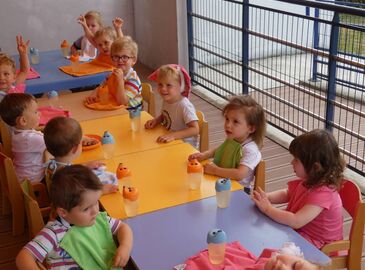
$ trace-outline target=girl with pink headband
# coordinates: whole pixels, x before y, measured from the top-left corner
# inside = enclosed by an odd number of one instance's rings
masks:
[[[195,147],[198,147],[198,137],[199,131],[198,120],[195,109],[193,105],[188,98],[190,92],[191,86],[190,78],[186,70],[182,66],[174,64],[164,65],[155,71],[148,77],[149,79],[157,82],[158,86],[157,90],[163,100],[161,114],[153,119],[146,122],[145,127],[147,129],[151,129],[160,124],[164,125],[170,132],[157,138],[157,142],[166,143],[178,139],[182,139]]]

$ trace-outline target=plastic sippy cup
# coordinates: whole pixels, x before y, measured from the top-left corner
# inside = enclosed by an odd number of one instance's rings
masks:
[[[138,196],[139,198],[139,193],[137,188],[133,187],[129,187],[123,186],[123,196],[125,211],[128,217],[132,217],[136,215],[137,215],[138,211],[139,203]]]
[[[77,55],[71,55],[70,58],[70,64],[73,72],[78,72],[79,70],[79,56]]]
[[[231,188],[231,180],[228,178],[222,178],[217,180],[215,185],[216,193],[217,204],[219,208],[225,208],[229,206],[231,194],[230,190]]]
[[[115,141],[112,135],[107,131],[104,132],[104,133],[101,141],[105,159],[109,159],[113,157],[115,149]]]
[[[49,105],[51,107],[59,107],[59,99],[57,91],[52,90],[52,91],[47,92],[47,96]]]
[[[189,188],[193,190],[198,189],[200,189],[200,187],[202,179],[203,171],[203,167],[196,158],[188,162],[187,169],[187,177],[189,185]]]
[[[30,59],[32,64],[38,64],[40,62],[39,51],[38,49],[31,47],[29,51],[30,53]]]
[[[130,169],[122,165],[124,164],[120,163],[119,164],[117,168],[116,175],[118,179],[122,181],[123,186],[131,186],[132,183],[131,178],[132,174]]]
[[[101,85],[98,89],[98,95],[100,104],[105,105],[109,103],[109,90],[107,85],[105,84]]]
[[[138,108],[128,108],[129,116],[131,123],[131,127],[132,131],[136,131],[135,132],[140,130],[141,122],[141,106],[136,107]]]
[[[212,264],[216,265],[220,264],[224,261],[225,255],[225,248],[227,240],[227,236],[225,232],[221,229],[213,229],[209,231],[207,235],[208,253],[209,260]]]
[[[60,46],[61,47],[61,51],[63,56],[66,57],[69,55],[70,47],[69,42],[68,44],[67,40],[63,40],[63,41]]]

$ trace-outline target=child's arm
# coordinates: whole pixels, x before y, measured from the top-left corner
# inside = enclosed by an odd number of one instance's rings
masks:
[[[121,18],[117,17],[112,21],[112,22],[118,38],[121,37],[125,36],[124,35],[122,31],[122,27],[124,22]]]
[[[260,188],[257,192],[256,189],[253,193],[252,199],[260,210],[262,212],[268,216],[272,219],[279,223],[287,225],[293,228],[293,229],[297,229],[302,227],[311,221],[320,214],[323,208],[318,206],[306,204],[298,212],[294,213],[274,207],[271,203],[266,193]]]
[[[148,129],[152,129],[157,126],[157,125],[161,123],[162,119],[162,114],[157,117],[151,120],[148,120],[145,124],[145,128]]]
[[[131,228],[125,223],[121,223],[118,229],[117,236],[119,244],[119,246],[117,249],[114,259],[113,263],[113,267],[124,267],[127,263],[129,259],[133,243],[133,234]]]
[[[97,94],[98,90],[98,87],[96,87],[91,93],[90,95],[85,98],[85,102],[88,104],[92,104],[98,102],[99,99]]]
[[[39,270],[39,268],[37,264],[36,257],[35,259],[27,249],[23,248],[19,253],[16,258],[16,265],[18,270]]]
[[[199,161],[205,160],[209,158],[212,158],[214,156],[216,149],[217,148],[213,148],[213,149],[208,150],[202,153],[200,152],[194,153],[190,155],[189,154],[188,160],[197,159]]]
[[[213,175],[221,177],[229,178],[235,180],[240,180],[246,177],[250,169],[246,166],[241,164],[236,168],[222,168],[211,162],[212,163],[205,164],[204,167],[204,173]]]
[[[112,72],[111,76],[114,76],[117,85],[116,96],[116,101],[118,105],[128,105],[129,99],[126,95],[125,90],[125,86],[124,88],[125,83],[124,78],[124,74],[122,70],[120,69],[116,69]]]
[[[77,20],[78,23],[82,26],[86,37],[92,45],[96,48],[97,48],[97,45],[94,39],[94,35],[88,27],[86,23],[86,20],[84,16],[82,15],[80,15]]]
[[[26,79],[27,75],[30,70],[30,67],[28,55],[28,46],[30,42],[31,41],[24,42],[22,36],[20,35],[21,36],[16,36],[17,48],[19,54],[20,70],[19,74],[16,77],[16,85],[23,83]]]
[[[177,131],[168,133],[168,134],[160,136],[157,138],[157,142],[162,143],[167,143],[177,139],[179,139],[191,137],[199,134],[199,128],[198,121],[192,121],[187,124],[187,128]]]

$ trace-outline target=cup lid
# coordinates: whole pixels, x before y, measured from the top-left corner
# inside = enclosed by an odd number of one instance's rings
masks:
[[[67,40],[63,40],[60,46],[62,48],[68,47],[69,45],[68,41]]]
[[[210,230],[207,235],[207,243],[209,244],[211,243],[218,244],[227,242],[227,236],[225,232],[221,229],[219,229],[215,228]]]
[[[187,168],[187,172],[190,173],[196,173],[203,172],[203,167],[201,163],[196,159],[193,159],[188,162]]]
[[[58,95],[57,91],[53,90],[48,92],[47,93],[47,97],[49,98],[58,97]]]
[[[115,144],[115,141],[112,135],[112,134],[107,131],[105,131],[102,138],[101,143],[104,144]]]
[[[231,180],[228,178],[220,178],[222,179],[218,179],[215,184],[215,188],[217,192],[228,190],[232,189],[231,188]]]
[[[79,60],[79,56],[77,55],[71,55],[70,57],[70,61],[73,62],[77,62]]]
[[[137,200],[139,196],[139,192],[137,188],[133,187],[129,187],[123,186],[123,194],[122,192],[123,198],[133,201],[135,201]]]
[[[33,47],[32,46],[29,50],[30,53],[33,54],[38,54],[39,52],[39,50]]]
[[[122,179],[124,177],[131,176],[132,174],[130,169],[124,166],[123,167],[123,163],[119,163],[118,167],[117,168],[116,174],[118,179]]]

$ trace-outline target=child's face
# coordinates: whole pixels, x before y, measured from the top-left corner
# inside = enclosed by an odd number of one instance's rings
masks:
[[[86,23],[91,32],[94,34],[100,29],[100,26],[94,18],[88,18],[87,20],[86,18]]]
[[[264,269],[265,270],[313,270],[317,270],[320,268],[319,267],[310,263],[303,259],[296,256],[284,254],[280,255],[278,255],[273,257],[266,262]]]
[[[170,104],[174,103],[178,101],[182,98],[180,86],[180,82],[174,79],[167,78],[163,78],[158,81],[158,87],[157,89],[162,99],[166,102]]]
[[[307,178],[307,174],[303,165],[301,161],[297,158],[293,157],[293,158],[291,162],[293,169],[297,176],[298,177],[302,179],[306,179]]]
[[[230,110],[225,113],[225,122],[224,127],[227,139],[235,139],[237,142],[242,143],[255,131],[255,127],[247,124],[247,123],[244,112],[241,110]]]
[[[37,127],[38,127],[39,123],[40,115],[38,110],[38,106],[36,102],[37,101],[32,100],[31,101],[28,105],[23,112],[22,116],[19,116],[23,119],[20,119],[20,124],[22,129],[33,129]]]
[[[100,54],[109,55],[110,55],[110,51],[112,43],[113,43],[113,39],[107,35],[101,35],[95,39],[96,45],[97,43],[97,48]]]
[[[82,194],[82,199],[80,204],[71,209],[70,211],[62,210],[60,216],[70,223],[82,227],[86,227],[94,225],[97,216],[99,212],[99,205],[98,201],[101,195],[101,191],[87,190]]]
[[[126,50],[124,49],[118,52],[113,52],[113,55],[112,53],[111,57],[116,68],[122,69],[124,74],[127,74],[131,67],[133,67],[136,62],[136,57],[132,56],[130,50]]]
[[[9,90],[12,85],[15,81],[15,79],[16,77],[13,69],[12,66],[11,66],[7,64],[4,64],[0,65],[0,89],[1,91],[5,91]]]

